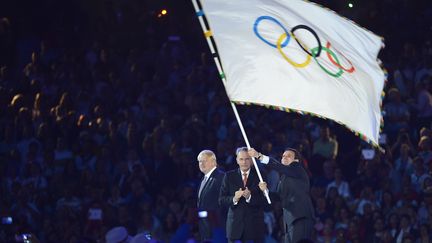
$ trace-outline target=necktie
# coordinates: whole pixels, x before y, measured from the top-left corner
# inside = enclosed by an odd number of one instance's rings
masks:
[[[247,173],[243,173],[243,181],[244,187],[246,187],[247,179]]]
[[[198,196],[200,197],[202,190],[204,187],[208,179],[207,175],[206,177],[205,175],[202,181],[199,189],[199,193]]]

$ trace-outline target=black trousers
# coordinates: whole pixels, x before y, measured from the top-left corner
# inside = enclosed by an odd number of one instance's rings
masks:
[[[212,232],[212,228],[208,219],[206,218],[202,218],[198,220],[198,225],[200,236],[200,238],[201,242],[210,241],[212,240],[213,236]]]
[[[231,243],[263,243],[264,241],[264,236],[260,237],[256,239],[249,239],[243,235],[245,234],[242,234],[241,239],[228,239],[228,242]]]
[[[284,218],[285,228],[285,232],[284,243],[296,243],[301,240],[307,239],[311,239],[312,235],[313,225],[314,227],[314,221],[313,219],[304,217],[305,218],[299,218],[295,220],[290,224],[286,224],[286,222]]]

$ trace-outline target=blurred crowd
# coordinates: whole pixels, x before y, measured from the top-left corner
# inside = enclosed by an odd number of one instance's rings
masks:
[[[123,1],[80,1],[60,5],[54,1],[39,2],[23,1],[34,13],[8,2],[0,12],[0,196],[0,242],[14,242],[17,235],[31,232],[42,242],[105,242],[108,230],[122,225],[130,236],[142,234],[156,242],[194,242],[198,237],[196,199],[201,177],[196,156],[203,148],[215,151],[219,167],[226,171],[237,167],[234,148],[245,145],[213,62],[190,4],[167,2],[167,16],[160,13],[162,7],[150,1],[127,0]],[[331,8],[383,36],[387,46],[380,55],[388,72],[383,108],[384,124],[380,143],[385,153],[373,149],[345,128],[328,120],[254,107],[238,107],[252,145],[263,153],[278,157],[285,147],[294,147],[302,153],[311,175],[311,193],[317,216],[314,235],[315,242],[432,242],[432,47],[432,4],[427,1],[418,2],[385,0],[368,2],[348,10],[343,4],[332,3]],[[276,200],[266,211],[267,242],[280,242],[282,235],[281,204]],[[278,178],[274,171],[265,171],[271,193],[275,191]]]

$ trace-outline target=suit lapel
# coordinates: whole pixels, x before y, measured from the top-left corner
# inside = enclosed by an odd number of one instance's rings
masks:
[[[253,169],[252,166],[247,180],[246,186],[249,188],[251,188],[251,185],[252,187],[255,181],[255,173],[253,171],[254,167]]]
[[[243,178],[242,173],[240,169],[238,169],[237,172],[236,180],[235,181],[238,186],[239,187],[235,190],[238,190],[238,188],[244,188],[243,182]]]
[[[213,182],[214,181],[214,177],[212,176],[211,175],[204,186],[203,191],[202,189],[201,196],[203,196],[207,191],[209,187],[210,189],[210,186]]]
[[[198,196],[202,197],[207,191],[209,187],[210,189],[211,184],[213,183],[215,179],[215,175],[217,168],[210,174],[209,178],[204,186],[202,190],[201,195]]]

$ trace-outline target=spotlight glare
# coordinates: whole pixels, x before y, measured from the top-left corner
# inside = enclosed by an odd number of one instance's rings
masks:
[[[162,15],[166,15],[167,14],[167,10],[165,9],[164,8],[161,12]]]
[[[349,3],[348,6],[349,8],[353,8],[353,3]]]

